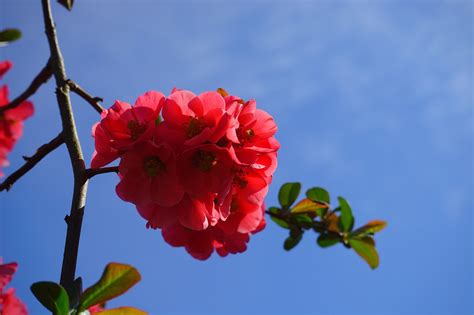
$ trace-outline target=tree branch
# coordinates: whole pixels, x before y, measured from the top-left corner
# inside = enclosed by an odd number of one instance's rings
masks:
[[[87,191],[87,179],[85,175],[85,166],[80,141],[78,137],[69,94],[70,90],[67,81],[67,77],[64,63],[57,39],[55,25],[53,19],[49,0],[42,0],[42,7],[46,34],[50,50],[52,63],[51,64],[56,83],[56,94],[62,122],[63,130],[63,135],[68,151],[74,175],[74,186],[71,207],[67,222],[67,232],[63,258],[60,283],[72,294],[73,290],[81,230]]]
[[[91,169],[93,168],[86,169],[86,177],[89,179],[97,175],[101,174],[110,173],[115,172],[113,173],[118,173],[119,171],[118,166],[115,166],[111,167],[106,167],[95,169]]]
[[[18,106],[26,100],[36,92],[41,85],[47,82],[52,75],[51,62],[49,59],[47,63],[43,68],[37,75],[25,91],[7,105],[0,107],[0,115],[4,113],[7,110],[12,109]]]
[[[104,109],[99,103],[99,102],[103,102],[103,99],[99,97],[94,97],[88,93],[83,89],[76,83],[73,81],[69,79],[67,82],[71,90],[71,91],[75,93],[81,97],[86,101],[100,114]]]
[[[36,165],[40,161],[48,154],[58,148],[62,144],[64,143],[64,140],[61,133],[54,138],[54,139],[38,148],[35,154],[30,157],[24,157],[26,162],[17,170],[5,179],[0,185],[0,191],[6,190],[8,191],[16,181],[24,175]]]

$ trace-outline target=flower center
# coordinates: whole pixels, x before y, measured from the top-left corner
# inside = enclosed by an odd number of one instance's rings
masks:
[[[233,197],[230,207],[230,212],[232,213],[236,212],[239,208],[239,204]]]
[[[186,135],[188,139],[193,137],[201,133],[204,128],[207,127],[206,123],[204,122],[202,118],[190,117],[188,121],[185,125],[184,128],[185,126]]]
[[[165,164],[163,163],[159,157],[153,156],[151,157],[147,157],[144,159],[143,166],[144,170],[148,176],[153,177],[154,177],[163,172],[166,168]]]
[[[217,159],[215,155],[211,152],[206,151],[198,150],[193,156],[192,160],[195,167],[204,172],[209,172],[213,166],[217,165]]]
[[[143,123],[143,124],[136,120],[130,120],[129,122],[128,120],[127,128],[129,129],[131,138],[135,141],[136,140],[146,131],[147,127],[147,123]]]
[[[248,185],[248,181],[244,178],[247,173],[245,170],[241,169],[237,169],[233,171],[235,172],[233,179],[233,184],[238,187],[238,188],[243,189]]]
[[[243,128],[238,128],[237,131],[237,135],[241,143],[244,143],[248,141],[251,141],[255,135],[253,129],[248,129],[244,130]]]
[[[235,176],[234,179],[234,183],[242,189],[243,189],[247,186],[248,182],[248,181],[238,176]]]

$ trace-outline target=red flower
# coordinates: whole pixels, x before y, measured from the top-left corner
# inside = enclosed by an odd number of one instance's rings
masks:
[[[164,141],[169,141],[178,147],[199,145],[205,143],[216,143],[233,128],[235,129],[235,124],[232,115],[226,111],[226,105],[223,97],[218,92],[206,92],[196,97],[192,92],[183,90],[175,90],[167,99],[163,108],[163,116],[164,122],[157,128],[157,138]]]
[[[170,207],[165,207],[152,203],[144,205],[138,205],[137,209],[141,216],[148,221],[148,226],[154,228],[164,228],[173,224],[177,221],[184,227],[193,230],[203,230],[217,223],[219,219],[219,214],[215,207],[213,195],[211,194],[202,199],[192,198],[186,193],[181,201],[181,202],[174,206]]]
[[[265,153],[276,152],[280,146],[279,142],[274,138],[277,128],[273,118],[266,112],[256,108],[256,103],[253,99],[243,104],[238,117],[239,126],[236,132],[239,140],[239,145],[234,146],[236,156],[240,162],[248,164],[253,164],[261,153]],[[231,104],[235,104],[236,100],[232,100]],[[231,100],[228,96],[227,101]]]
[[[277,165],[277,152],[280,144],[273,138],[277,128],[273,118],[265,112],[256,108],[255,101],[244,102],[239,97],[228,95],[225,91],[203,93],[197,96],[190,91],[174,89],[166,99],[160,92],[149,92],[143,97],[146,110],[138,117],[139,103],[133,108],[126,103],[116,102],[112,108],[102,114],[103,118],[94,128],[96,149],[91,167],[100,167],[120,157],[119,170],[120,181],[115,190],[122,200],[134,203],[139,213],[147,222],[147,227],[162,229],[163,238],[173,246],[183,246],[194,258],[207,259],[215,249],[220,256],[245,251],[251,235],[261,230],[265,225],[263,203]],[[157,119],[162,106],[163,122]],[[151,102],[150,95],[155,95]]]
[[[0,62],[0,79],[4,78],[3,77],[9,70],[12,66],[12,63],[9,61],[8,60]]]
[[[90,314],[91,315],[93,315],[105,310],[103,305],[97,304],[98,305],[91,306],[88,310]]]
[[[32,103],[28,101],[24,101],[18,106],[14,108],[8,110],[1,114],[0,115],[0,142],[6,146],[10,151],[18,139],[22,136],[23,124],[22,122],[27,119],[34,114],[34,109]],[[9,103],[8,96],[8,87],[3,85],[0,89],[0,108],[8,104]]]
[[[172,148],[166,144],[156,145],[149,141],[136,145],[133,150],[127,151],[123,156],[119,165],[119,172],[121,179],[116,188],[116,192],[123,200],[131,202],[137,205],[142,204],[144,205],[153,202],[165,207],[169,207],[177,204],[183,197],[184,192],[179,182],[176,170],[176,159],[175,154]]]
[[[34,111],[33,104],[28,101],[24,101],[14,108],[7,110],[0,114],[0,167],[6,166],[9,164],[7,158],[8,153],[13,149],[18,139],[22,136],[23,128],[23,121],[33,115]],[[9,103],[8,92],[8,88],[6,85],[0,87],[0,108],[8,104]],[[10,61],[0,62],[0,79],[11,67],[12,65]],[[0,176],[3,175],[0,168]]]
[[[198,198],[204,197],[210,193],[215,193],[218,200],[221,203],[229,192],[232,182],[232,168],[234,164],[228,150],[212,144],[199,146],[185,151],[178,157],[178,170],[181,182],[185,190],[192,196]]]
[[[262,230],[265,225],[264,215],[261,215],[261,220],[255,229],[247,233],[232,232],[228,233],[221,228],[222,220],[217,225],[202,231],[195,231],[188,229],[177,223],[162,229],[162,235],[166,242],[175,247],[184,247],[189,254],[195,258],[201,260],[205,260],[210,257],[214,250],[222,257],[226,257],[229,253],[234,254],[244,252],[247,248],[247,244],[250,239],[250,235],[255,234]],[[258,211],[262,212],[263,208],[259,208]]]
[[[11,281],[15,272],[17,271],[18,265],[16,262],[6,264],[2,264],[1,265],[2,261],[0,257],[0,291],[1,293],[4,289]]]
[[[15,296],[15,290],[12,288],[5,290],[5,286],[9,284],[12,278],[18,267],[17,263],[1,264],[2,262],[0,257],[0,314],[5,315],[27,315],[28,313],[26,306]]]
[[[151,139],[153,131],[158,121],[160,112],[165,98],[161,92],[149,91],[137,99],[134,107],[127,103],[119,101],[116,101],[112,107],[101,114],[102,120],[93,127],[92,132],[95,142],[95,151],[92,158],[91,167],[98,168],[108,164],[117,158],[137,143]]]

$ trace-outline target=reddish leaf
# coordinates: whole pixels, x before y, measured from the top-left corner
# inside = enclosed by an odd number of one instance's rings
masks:
[[[380,220],[374,220],[369,222],[363,226],[355,230],[352,234],[355,235],[364,235],[378,232],[384,229],[387,225],[388,224],[384,221]]]
[[[309,213],[317,215],[322,215],[328,209],[328,205],[323,203],[313,201],[307,198],[303,199],[298,203],[291,209],[291,213],[294,214]]]

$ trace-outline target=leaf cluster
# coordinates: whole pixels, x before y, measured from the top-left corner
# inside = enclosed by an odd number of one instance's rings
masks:
[[[289,251],[298,245],[302,238],[304,233],[308,231],[313,231],[319,235],[316,239],[316,243],[323,248],[327,248],[339,243],[347,248],[352,249],[374,269],[378,267],[379,263],[379,257],[375,245],[374,234],[380,231],[386,227],[386,221],[374,220],[354,230],[355,220],[352,209],[348,201],[342,197],[337,198],[338,206],[334,208],[331,205],[330,195],[324,188],[318,187],[309,188],[306,192],[306,197],[296,203],[301,191],[301,184],[297,182],[290,182],[281,186],[278,196],[280,207],[270,207],[267,211],[273,221],[282,228],[289,230],[289,235],[285,240],[283,245],[285,250]]]
[[[108,301],[124,293],[142,279],[139,273],[133,266],[117,263],[109,263],[106,267],[100,279],[93,285],[81,293],[81,282],[80,278],[76,282],[78,289],[73,289],[68,293],[64,287],[57,283],[45,281],[35,283],[31,286],[31,290],[39,302],[54,315],[84,315],[89,314],[88,309],[95,305],[99,305],[103,306]],[[97,315],[145,315],[148,313],[132,307],[118,307],[120,308],[109,309],[98,312]]]

